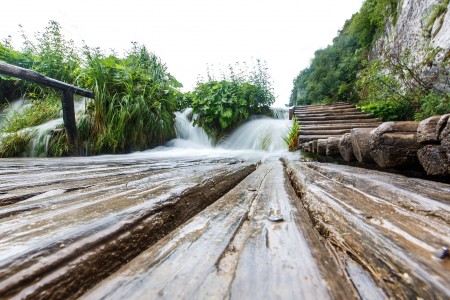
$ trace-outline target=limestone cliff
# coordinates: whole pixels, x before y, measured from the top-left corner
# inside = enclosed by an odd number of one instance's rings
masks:
[[[400,0],[397,9],[397,15],[392,17],[387,21],[385,34],[380,38],[375,43],[372,55],[375,57],[380,57],[383,49],[387,49],[399,53],[403,53],[407,51],[413,54],[416,65],[421,62],[426,62],[423,66],[422,72],[429,73],[440,67],[445,60],[449,60],[450,56],[450,13],[448,13],[450,5],[448,0]]]

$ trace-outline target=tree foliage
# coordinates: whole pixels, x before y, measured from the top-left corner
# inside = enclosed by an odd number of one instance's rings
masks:
[[[434,48],[426,49],[422,59],[409,49],[401,49],[393,44],[386,47],[376,47],[377,55],[375,60],[371,54],[374,48],[374,43],[384,34],[387,23],[396,24],[400,0],[366,0],[360,11],[347,21],[331,45],[324,49],[316,51],[310,67],[301,71],[295,80],[290,100],[291,105],[346,101],[357,103],[363,110],[383,119],[388,120],[422,119],[434,114],[448,113],[450,106],[450,98],[448,85],[449,79],[449,64],[450,51],[444,49]],[[427,16],[425,31],[430,31],[438,17],[447,12],[448,0],[441,0],[439,4],[434,5]],[[439,63],[435,63],[437,56],[441,58]],[[424,31],[424,36],[430,33]]]

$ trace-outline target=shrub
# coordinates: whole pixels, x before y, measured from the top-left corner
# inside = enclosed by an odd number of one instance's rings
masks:
[[[199,82],[193,93],[192,104],[193,110],[198,116],[195,123],[204,128],[212,140],[217,141],[224,135],[228,133],[238,125],[247,120],[250,115],[259,114],[270,114],[269,108],[275,100],[270,80],[267,69],[261,61],[257,60],[257,64],[250,72],[246,69],[241,69],[237,73],[230,65],[229,70],[229,74],[222,74],[223,80],[216,80],[208,73],[208,82]]]

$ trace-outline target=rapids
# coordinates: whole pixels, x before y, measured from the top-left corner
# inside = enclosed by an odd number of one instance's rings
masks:
[[[200,158],[222,157],[226,158],[235,157],[260,160],[270,157],[288,156],[293,154],[287,151],[283,139],[289,130],[288,108],[271,108],[274,118],[255,116],[240,126],[226,138],[214,145],[202,128],[193,124],[196,116],[190,107],[183,111],[175,113],[175,124],[176,138],[159,147],[140,152],[123,155],[104,155],[104,157],[122,159],[119,157],[152,158],[168,158],[191,157]],[[43,157],[47,156],[49,141],[54,130],[63,126],[62,117],[37,126],[23,129],[20,131],[32,132],[33,136],[28,145],[24,156],[33,157]],[[25,100],[21,99],[12,103],[0,116],[0,124],[6,120],[10,114],[23,111],[30,104]],[[77,115],[84,113],[85,99],[74,104]]]

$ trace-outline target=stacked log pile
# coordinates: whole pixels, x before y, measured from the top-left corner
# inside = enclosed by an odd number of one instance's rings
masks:
[[[341,138],[344,134],[348,133],[354,128],[374,128],[381,124],[380,120],[368,114],[362,112],[352,104],[346,103],[338,103],[331,105],[318,105],[300,106],[294,107],[292,115],[296,117],[301,126],[299,133],[299,144],[305,148],[310,147],[314,153],[317,149],[312,142],[322,139],[326,139],[330,137]]]
[[[342,129],[341,125],[347,127],[346,118],[351,105],[339,104],[327,106],[315,106],[295,108],[294,113],[298,118],[301,128],[299,135],[299,144],[301,149],[307,152],[315,153],[320,157],[329,157],[340,158],[347,162],[357,161],[361,163],[368,163],[375,164],[382,168],[415,169],[421,168],[428,175],[450,176],[450,129],[449,114],[442,116],[434,116],[420,122],[406,121],[377,123],[377,119],[367,117],[367,119],[359,118],[358,123],[353,123],[354,128]],[[313,123],[312,118],[318,118],[309,116],[310,111],[315,115],[317,110],[324,111],[334,111],[326,113],[329,117],[334,114],[330,122],[336,122],[333,130],[321,131],[312,128],[322,128],[323,123]],[[338,113],[342,113],[344,117],[338,122]],[[313,132],[320,132],[320,134],[313,134]],[[332,127],[331,123],[326,126]]]
[[[449,120],[450,114],[442,116],[433,116],[421,122],[418,127],[417,136],[418,142],[424,145],[418,152],[418,158],[421,164],[427,173],[431,175],[450,175],[450,124]]]

